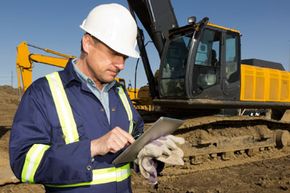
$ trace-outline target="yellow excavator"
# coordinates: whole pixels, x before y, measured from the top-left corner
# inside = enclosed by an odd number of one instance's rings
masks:
[[[290,137],[289,133],[290,123],[290,73],[285,71],[280,63],[272,62],[259,59],[241,59],[241,35],[238,30],[214,24],[210,22],[208,17],[205,17],[198,22],[194,16],[189,17],[187,25],[179,26],[170,0],[127,0],[132,15],[142,23],[143,27],[147,32],[155,47],[160,57],[160,63],[157,77],[153,75],[145,46],[146,45],[143,31],[139,27],[138,44],[145,71],[148,81],[150,97],[154,106],[158,106],[159,114],[173,116],[186,120],[185,125],[177,131],[187,140],[184,150],[186,163],[190,166],[205,161],[212,160],[236,158],[240,155],[251,157],[256,152],[268,152],[274,149],[278,150],[290,147]]]

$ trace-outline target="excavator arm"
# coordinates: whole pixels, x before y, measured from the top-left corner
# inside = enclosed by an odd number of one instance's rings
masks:
[[[18,86],[20,93],[23,93],[29,86],[32,82],[32,74],[33,64],[34,62],[41,63],[53,66],[64,68],[70,58],[75,58],[75,56],[69,55],[64,54],[50,49],[45,48],[41,48],[27,43],[28,42],[21,42],[17,47],[16,68],[17,72]],[[43,55],[30,53],[29,48],[30,47],[32,47],[43,51],[47,53],[52,54],[52,56]]]
[[[173,28],[178,27],[178,25],[172,5],[170,0],[160,0],[156,1],[148,0],[127,0],[129,7],[133,17],[137,16],[143,25],[145,29],[149,35],[155,47],[159,54],[159,57],[161,57],[169,30]],[[152,71],[147,54],[145,47],[146,43],[144,41],[144,37],[143,32],[139,27],[138,31],[138,35],[137,40],[140,53],[143,64],[148,82],[151,98],[159,98],[158,85]]]
[[[157,0],[159,1],[153,0],[127,0],[132,13],[137,15],[137,16],[148,33],[156,48],[160,57],[165,43],[165,40],[168,35],[169,30],[178,26],[177,20],[170,0]]]

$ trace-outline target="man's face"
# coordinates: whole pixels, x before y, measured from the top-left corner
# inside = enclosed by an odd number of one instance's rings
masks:
[[[86,60],[88,73],[89,77],[93,79],[97,85],[97,87],[100,82],[100,84],[109,83],[113,81],[120,71],[124,69],[124,63],[127,57],[113,50],[104,44],[100,42],[96,42],[92,37],[90,37],[91,39],[87,54],[88,54]]]

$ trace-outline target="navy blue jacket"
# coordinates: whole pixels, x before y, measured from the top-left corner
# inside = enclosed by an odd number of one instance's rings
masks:
[[[70,104],[77,127],[80,139],[77,143],[65,144],[65,143],[56,110],[46,78],[41,78],[35,81],[27,90],[23,96],[15,116],[11,132],[10,143],[10,160],[11,166],[17,178],[21,179],[21,174],[25,159],[26,153],[33,144],[46,144],[51,146],[45,153],[35,175],[35,183],[48,184],[69,184],[92,181],[92,169],[113,167],[112,160],[118,155],[112,153],[102,156],[95,156],[92,160],[90,150],[90,144],[91,140],[101,137],[115,127],[118,126],[128,132],[129,126],[129,121],[125,109],[117,92],[116,86],[110,89],[109,94],[109,103],[111,120],[109,124],[105,111],[97,98],[89,89],[86,84],[81,82],[74,70],[72,63],[70,61],[65,69],[59,72]],[[131,192],[130,177],[128,179],[118,183],[114,182],[105,184],[72,188],[52,188],[46,187],[46,192],[64,192],[76,193],[83,192],[87,193],[92,192],[96,193],[99,192],[113,193],[122,192]],[[143,129],[143,122],[140,116],[130,103],[133,113],[133,119],[137,126],[136,128],[141,132]]]

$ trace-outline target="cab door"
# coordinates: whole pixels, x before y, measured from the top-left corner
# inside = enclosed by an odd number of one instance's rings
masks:
[[[200,33],[200,37],[197,37],[197,43],[195,47],[192,63],[192,74],[190,75],[191,79],[191,98],[214,99],[218,100],[231,99],[238,99],[239,91],[239,50],[239,39],[237,35],[227,30],[211,27],[209,26]]]
[[[195,46],[193,57],[194,57],[191,63],[192,69],[188,71],[193,72],[190,76],[191,86],[191,98],[206,98],[210,99],[222,97],[223,94],[221,84],[221,77],[222,47],[222,32],[216,30],[205,28],[200,35],[197,40],[198,40]]]
[[[222,62],[223,64],[221,69],[222,75],[221,73],[222,78],[221,82],[222,90],[226,99],[227,98],[238,100],[239,99],[240,87],[240,37],[238,33],[232,33],[228,31],[226,31],[223,35],[223,43],[224,41],[222,48],[223,52],[222,57]]]

